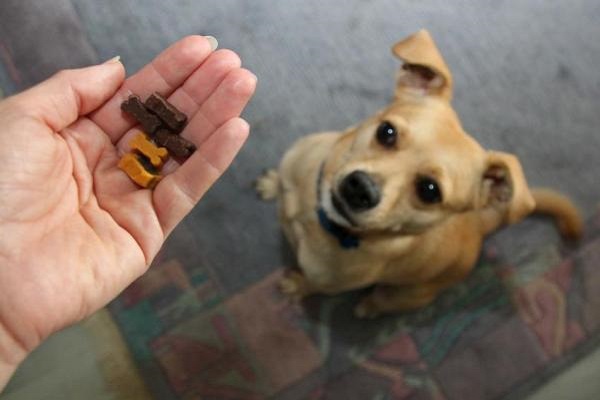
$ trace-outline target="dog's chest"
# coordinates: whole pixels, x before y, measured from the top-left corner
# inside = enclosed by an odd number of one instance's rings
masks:
[[[410,241],[402,238],[392,238],[387,240],[365,239],[359,240],[357,248],[345,248],[340,244],[338,239],[322,229],[316,222],[312,222],[307,227],[307,235],[303,235],[306,240],[298,247],[298,261],[306,276],[313,284],[324,287],[338,288],[340,290],[347,290],[372,284],[378,282],[384,271],[385,266],[400,252],[404,252],[410,245]]]

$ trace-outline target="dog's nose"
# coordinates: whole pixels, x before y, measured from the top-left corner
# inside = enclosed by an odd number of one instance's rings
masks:
[[[380,201],[380,193],[377,185],[366,172],[360,171],[354,171],[343,179],[340,185],[340,195],[352,211],[362,211],[374,208]]]

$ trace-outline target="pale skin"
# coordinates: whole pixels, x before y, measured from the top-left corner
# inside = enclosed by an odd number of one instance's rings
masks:
[[[247,138],[250,126],[239,116],[255,90],[256,76],[242,67],[239,57],[229,49],[214,51],[209,40],[200,36],[189,36],[172,45],[142,69],[127,79],[123,64],[117,60],[86,68],[60,72],[41,84],[0,102],[0,391],[27,355],[51,334],[90,315],[108,303],[147,269],[168,235],[227,168]],[[120,111],[120,103],[132,92],[144,98],[154,91],[159,91],[190,118],[182,135],[196,144],[198,149],[182,166],[170,161],[165,167],[167,174],[153,191],[137,187],[117,166],[119,158],[127,149],[129,140],[137,134],[134,121]]]

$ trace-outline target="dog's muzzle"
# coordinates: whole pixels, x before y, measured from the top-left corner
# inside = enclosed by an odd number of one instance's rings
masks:
[[[368,210],[376,207],[379,203],[381,199],[380,191],[378,186],[366,172],[358,170],[346,176],[339,185],[339,193],[341,198],[350,210],[354,212],[359,212]]]

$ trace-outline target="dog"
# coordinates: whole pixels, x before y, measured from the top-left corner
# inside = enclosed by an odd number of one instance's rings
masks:
[[[332,294],[373,286],[374,290],[360,300],[354,311],[357,317],[372,318],[381,314],[415,310],[430,304],[440,292],[464,279],[470,272],[478,259],[484,237],[500,227],[518,222],[533,212],[552,215],[565,238],[576,239],[582,234],[582,222],[577,209],[567,197],[548,189],[529,189],[519,159],[510,154],[485,150],[465,132],[451,104],[453,81],[450,71],[429,33],[424,29],[393,45],[392,52],[404,63],[398,73],[393,101],[386,107],[365,120],[341,132],[318,133],[301,138],[285,154],[278,169],[267,171],[256,183],[256,188],[263,200],[277,199],[281,226],[297,257],[299,269],[288,272],[280,283],[281,290],[296,300],[315,293]]]

